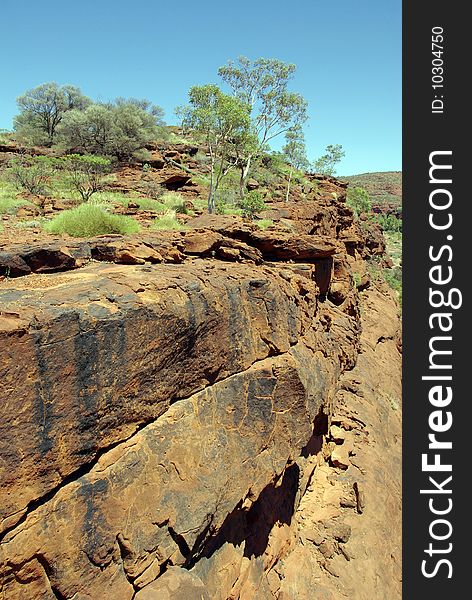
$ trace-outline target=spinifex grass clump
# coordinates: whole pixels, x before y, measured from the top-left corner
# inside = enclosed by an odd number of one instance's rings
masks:
[[[138,223],[131,217],[116,215],[112,214],[101,206],[86,204],[82,204],[71,210],[63,211],[45,226],[47,232],[59,234],[65,233],[74,237],[89,237],[97,235],[112,234],[130,234],[138,232],[140,228]]]
[[[188,228],[185,226],[176,219],[176,215],[175,211],[170,211],[161,217],[154,220],[151,226],[151,229],[156,230],[184,230]]]

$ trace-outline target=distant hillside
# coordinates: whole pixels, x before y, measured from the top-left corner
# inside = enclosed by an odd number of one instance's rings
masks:
[[[364,188],[369,194],[374,202],[380,205],[385,204],[390,204],[401,205],[402,201],[402,171],[395,171],[393,172],[378,172],[368,173],[351,176],[340,176],[339,179],[349,182],[351,186]]]

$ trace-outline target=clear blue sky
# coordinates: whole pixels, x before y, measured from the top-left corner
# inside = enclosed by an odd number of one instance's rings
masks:
[[[78,85],[86,95],[98,100],[107,100],[119,96],[148,98],[165,109],[167,123],[174,123],[174,106],[185,103],[190,85],[218,81],[217,68],[236,56],[276,58],[298,65],[292,89],[301,93],[308,101],[310,118],[306,133],[309,159],[319,156],[328,144],[341,143],[347,153],[337,172],[347,175],[366,171],[401,170],[401,0],[241,0],[226,3],[206,0],[152,0],[137,2],[126,0],[82,0],[78,2],[25,0],[2,0],[2,58],[0,66],[0,128],[11,129],[16,108],[15,99],[26,90],[46,81]]]

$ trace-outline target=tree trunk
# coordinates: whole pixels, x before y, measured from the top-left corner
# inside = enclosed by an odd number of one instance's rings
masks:
[[[208,210],[209,214],[213,214],[215,207],[215,191],[214,187],[213,182],[211,182],[210,187],[208,199]]]
[[[252,156],[249,156],[246,162],[246,164],[241,167],[240,186],[240,196],[241,200],[243,200],[245,195],[246,185],[247,180],[252,160]]]
[[[215,185],[214,181],[215,171],[215,161],[212,154],[211,169],[210,180],[210,184],[208,200],[208,211],[210,215],[214,212],[215,204]]]
[[[288,202],[289,200],[289,196],[291,184],[292,177],[293,171],[292,166],[290,169],[289,177],[287,185],[287,188],[285,201]]]

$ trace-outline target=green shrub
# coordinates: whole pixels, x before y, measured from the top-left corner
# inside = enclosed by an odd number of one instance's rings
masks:
[[[256,221],[256,225],[262,230],[264,230],[274,225],[273,221],[269,219],[261,219]]]
[[[21,155],[10,159],[6,173],[7,177],[18,190],[23,191],[27,191],[34,195],[43,195],[47,193],[48,187],[48,183],[53,171],[53,163],[50,158],[42,156],[31,156]]]
[[[129,198],[128,204],[131,202],[137,204],[140,210],[150,211],[162,213],[168,209],[166,205],[153,199],[145,198]]]
[[[143,152],[147,143],[157,137],[162,123],[163,110],[145,100],[125,99],[118,99],[112,103],[99,103],[90,105],[84,110],[72,110],[66,113],[57,131],[60,145],[67,150],[77,148],[86,153],[115,156],[122,160],[126,160],[139,154],[143,157]],[[149,160],[149,153],[144,153],[144,159]]]
[[[239,202],[240,198],[239,193],[236,189],[227,188],[229,189],[221,189],[219,192],[215,202],[215,213],[222,215],[243,215],[243,210],[239,206]],[[195,201],[194,204],[196,206]]]
[[[62,212],[51,221],[45,225],[45,229],[49,232],[59,234],[65,233],[75,237],[89,237],[97,235],[112,234],[131,234],[137,232],[140,228],[138,223],[130,217],[111,214],[102,206],[87,204],[82,204],[71,210],[67,210]]]
[[[72,191],[78,192],[81,198],[84,202],[88,201],[92,195],[103,189],[107,182],[106,175],[111,171],[111,164],[110,160],[99,156],[72,154],[59,159],[67,172],[65,179]]]
[[[385,269],[382,271],[382,275],[387,284],[395,291],[397,292],[400,305],[402,305],[402,266],[398,266],[390,269]]]
[[[26,200],[11,198],[4,198],[0,197],[0,215],[7,214],[15,214],[20,206],[27,204],[30,204]]]
[[[373,281],[385,281],[397,294],[400,306],[402,306],[402,266],[395,266],[392,268],[382,268],[378,260],[372,259],[367,262],[367,266],[370,276]]]
[[[256,190],[252,190],[247,193],[244,198],[239,201],[239,207],[242,209],[244,216],[253,218],[252,217],[266,208],[262,195]]]
[[[148,197],[158,201],[163,195],[165,191],[164,187],[155,181],[151,179],[141,179],[139,186],[139,191]]]
[[[177,220],[174,211],[170,211],[169,213],[157,219],[155,219],[151,226],[151,230],[186,230],[187,228],[181,223]]]
[[[385,215],[376,215],[376,220],[381,226],[385,232],[395,232],[402,233],[402,219],[397,218],[396,216],[391,214]]]
[[[57,130],[64,116],[71,110],[80,111],[86,108],[92,102],[81,93],[80,89],[70,85],[60,86],[54,82],[49,82],[28,91],[16,100],[21,113],[15,117],[14,123],[15,131],[21,139],[30,144],[51,145],[55,140]]]
[[[372,207],[370,198],[366,190],[360,187],[348,188],[346,204],[351,207],[358,217],[361,213],[369,213]]]
[[[170,210],[174,211],[177,213],[186,214],[187,210],[185,207],[185,198],[181,194],[177,192],[168,191],[164,193],[158,200],[163,204]]]
[[[44,221],[39,219],[34,219],[32,220],[28,220],[20,221],[14,224],[15,228],[23,230],[24,229],[40,228],[43,224]]]

